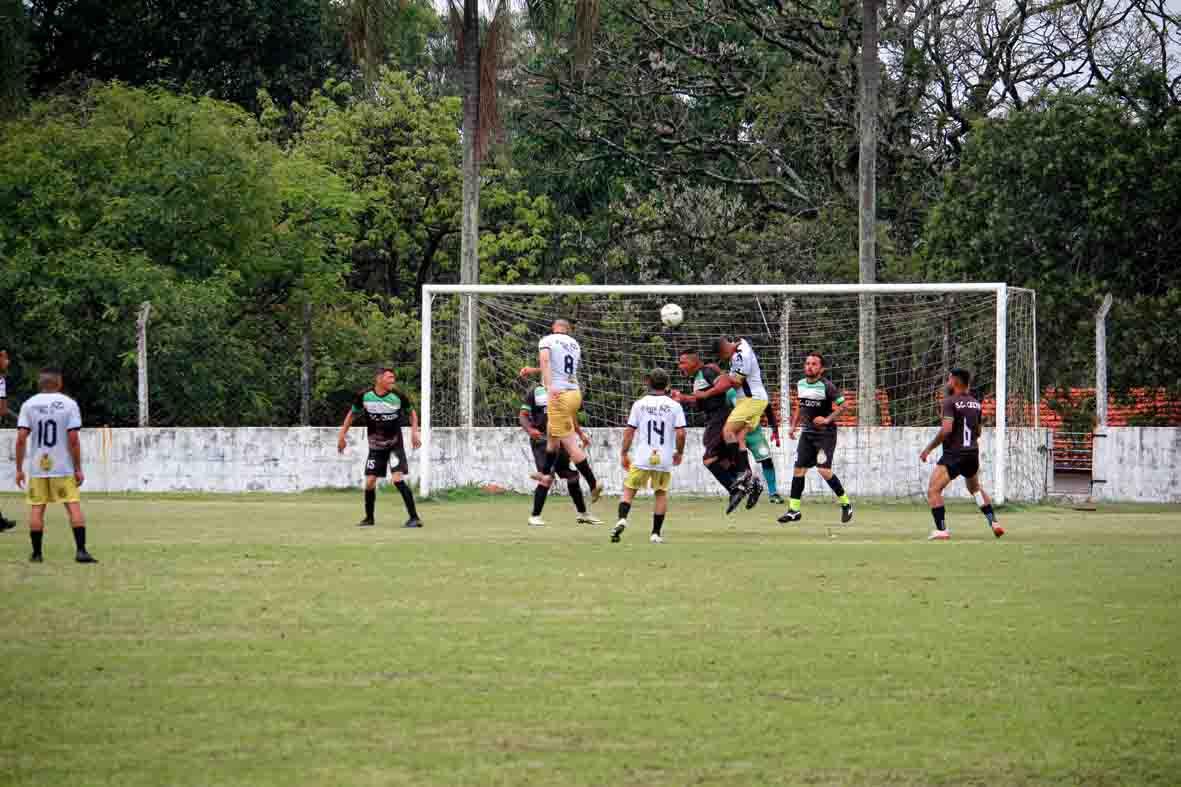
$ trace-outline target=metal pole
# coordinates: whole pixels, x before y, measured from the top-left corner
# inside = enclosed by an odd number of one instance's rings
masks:
[[[1096,412],[1099,428],[1105,430],[1108,424],[1108,392],[1106,341],[1106,320],[1113,303],[1112,295],[1108,293],[1104,298],[1101,306],[1096,315],[1095,334],[1096,380]]]
[[[424,287],[422,298],[421,327],[421,360],[420,365],[422,377],[420,382],[421,414],[420,432],[421,436],[421,446],[419,450],[419,493],[422,498],[428,497],[431,491],[430,464],[430,456],[432,440],[431,415],[432,371],[432,303],[433,297],[428,288]]]
[[[138,427],[148,427],[150,423],[149,406],[149,392],[147,330],[151,308],[150,302],[143,302],[136,321],[137,335],[138,396]]]
[[[781,435],[786,434],[787,430],[785,426],[790,423],[791,416],[790,411],[790,317],[793,305],[791,297],[785,299],[781,313],[780,360],[779,390],[780,396],[780,409],[779,418]]]
[[[1034,409],[1033,420],[1034,429],[1040,428],[1040,382],[1038,360],[1037,323],[1036,291],[1031,292],[1032,303],[1032,336],[1033,376],[1033,405]]]
[[[425,284],[422,291],[437,294],[520,295],[569,295],[616,294],[689,295],[697,294],[720,295],[837,295],[874,294],[879,295],[969,293],[995,293],[1006,284],[999,282],[968,284],[964,283],[868,284],[815,284],[793,285],[772,284],[752,285],[496,285]]]
[[[1003,285],[996,291],[996,349],[995,406],[995,436],[996,440],[995,459],[995,474],[996,472],[994,499],[1000,504],[1005,501],[1008,444],[1007,446],[1007,288]]]

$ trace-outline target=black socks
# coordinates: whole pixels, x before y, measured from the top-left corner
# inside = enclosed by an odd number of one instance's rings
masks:
[[[735,474],[729,469],[724,467],[722,461],[715,461],[706,467],[709,471],[728,492],[730,490],[736,478]]]
[[[654,514],[653,521],[652,533],[659,536],[664,522],[665,516],[664,514]]]
[[[568,490],[572,501],[578,513],[582,514],[586,513],[586,505],[579,480],[576,478],[568,481]]]
[[[802,498],[802,494],[805,488],[805,484],[806,480],[804,476],[793,476],[791,485],[790,498],[798,500]]]
[[[32,545],[32,552],[34,556],[40,556],[42,552],[43,534],[43,530],[30,530],[30,537]]]
[[[631,504],[626,502],[620,501],[618,508],[618,519],[625,519],[627,518],[631,508]]]
[[[931,511],[936,530],[943,531],[946,529],[945,522],[945,507],[941,505],[937,507],[932,507]]]
[[[592,470],[588,459],[585,458],[576,465],[579,472],[586,481],[589,487],[593,490],[597,484],[596,478]]]
[[[86,529],[84,525],[80,527],[73,527],[72,531],[75,542],[76,548],[79,551],[85,551],[86,547]]]
[[[376,489],[366,489],[364,493],[365,517],[366,520],[371,521],[374,519],[374,514],[376,495]]]
[[[828,479],[826,479],[827,483],[838,498],[845,496],[845,491],[841,482],[835,474]]]
[[[532,513],[533,516],[540,516],[544,506],[549,491],[548,487],[539,484],[535,489],[534,494],[534,499]]]
[[[413,494],[408,485],[403,480],[395,484],[401,495],[410,518],[414,519],[418,518]]]

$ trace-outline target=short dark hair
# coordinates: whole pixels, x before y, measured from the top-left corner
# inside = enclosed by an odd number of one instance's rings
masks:
[[[971,384],[972,374],[969,370],[962,368],[955,368],[950,371],[950,376],[952,376],[964,386],[968,386]]]
[[[572,330],[572,326],[571,322],[567,319],[563,318],[558,318],[553,321],[552,326],[560,326],[567,331]]]
[[[817,351],[812,351],[805,354],[805,360],[810,357],[816,357],[820,360],[822,367],[826,367],[826,361],[825,357],[821,352]]]
[[[669,377],[668,372],[658,367],[651,370],[651,372],[646,376],[650,387],[654,390],[661,391],[666,390],[669,384]]]
[[[379,376],[388,371],[396,375],[396,371],[393,364],[388,362],[377,364],[374,370],[374,377]]]

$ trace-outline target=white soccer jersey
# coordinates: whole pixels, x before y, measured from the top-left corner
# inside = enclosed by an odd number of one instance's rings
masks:
[[[739,339],[736,349],[730,360],[730,373],[736,384],[738,399],[750,398],[769,402],[769,397],[763,382],[758,359],[752,347],[746,339]]]
[[[555,333],[544,337],[539,343],[539,350],[549,350],[549,354],[552,379],[552,386],[559,391],[580,389],[577,379],[578,371],[581,359],[581,351],[579,343],[572,337],[567,334],[559,334]]]
[[[682,405],[665,395],[650,394],[633,403],[627,425],[636,430],[632,446],[632,462],[634,466],[644,470],[668,472],[672,471],[676,440],[675,429],[686,427],[686,418]]]
[[[6,379],[4,376],[0,376],[0,399],[6,399]]]
[[[61,393],[41,393],[26,401],[21,407],[18,420],[18,429],[29,429],[29,477],[60,477],[72,475],[75,469],[68,447],[68,432],[80,429],[82,425],[79,407],[73,399]]]

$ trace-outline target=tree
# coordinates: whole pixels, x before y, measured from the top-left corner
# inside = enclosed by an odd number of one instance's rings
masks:
[[[1155,359],[1174,320],[1162,317],[1181,293],[1181,276],[1171,263],[1181,252],[1181,111],[1170,98],[1167,81],[1160,72],[1145,72],[1120,81],[1118,88],[1095,95],[1058,94],[1001,119],[979,120],[965,148],[961,167],[948,180],[943,197],[931,212],[921,245],[922,274],[948,280],[1002,281],[1038,289],[1039,343],[1054,352],[1042,354],[1042,379],[1065,384],[1086,384],[1092,375],[1092,316],[1105,292],[1113,292],[1117,303],[1109,325],[1113,388],[1155,383],[1181,386],[1181,368],[1172,352]],[[1143,367],[1156,370],[1151,380],[1141,375]],[[1134,107],[1120,96],[1133,96]]]
[[[300,303],[338,300],[352,234],[351,214],[360,204],[342,180],[306,156],[283,156],[249,115],[228,103],[116,85],[93,85],[79,96],[64,96],[32,105],[28,116],[4,125],[0,138],[0,285],[5,294],[8,331],[24,357],[62,364],[85,410],[97,423],[134,423],[134,320],[140,302],[152,300],[153,412],[156,423],[258,424],[291,422],[298,405],[297,345]]]
[[[248,3],[225,0],[29,0],[35,62],[32,82],[36,93],[43,95],[72,79],[118,80],[134,86],[165,82],[197,94],[205,94],[253,108],[257,91],[264,88],[281,103],[306,97],[324,78],[329,59],[325,50],[320,0],[258,0]]]
[[[28,16],[22,0],[0,0],[0,119],[15,112],[23,103],[26,97],[28,71],[31,55],[28,36],[30,31]]]

